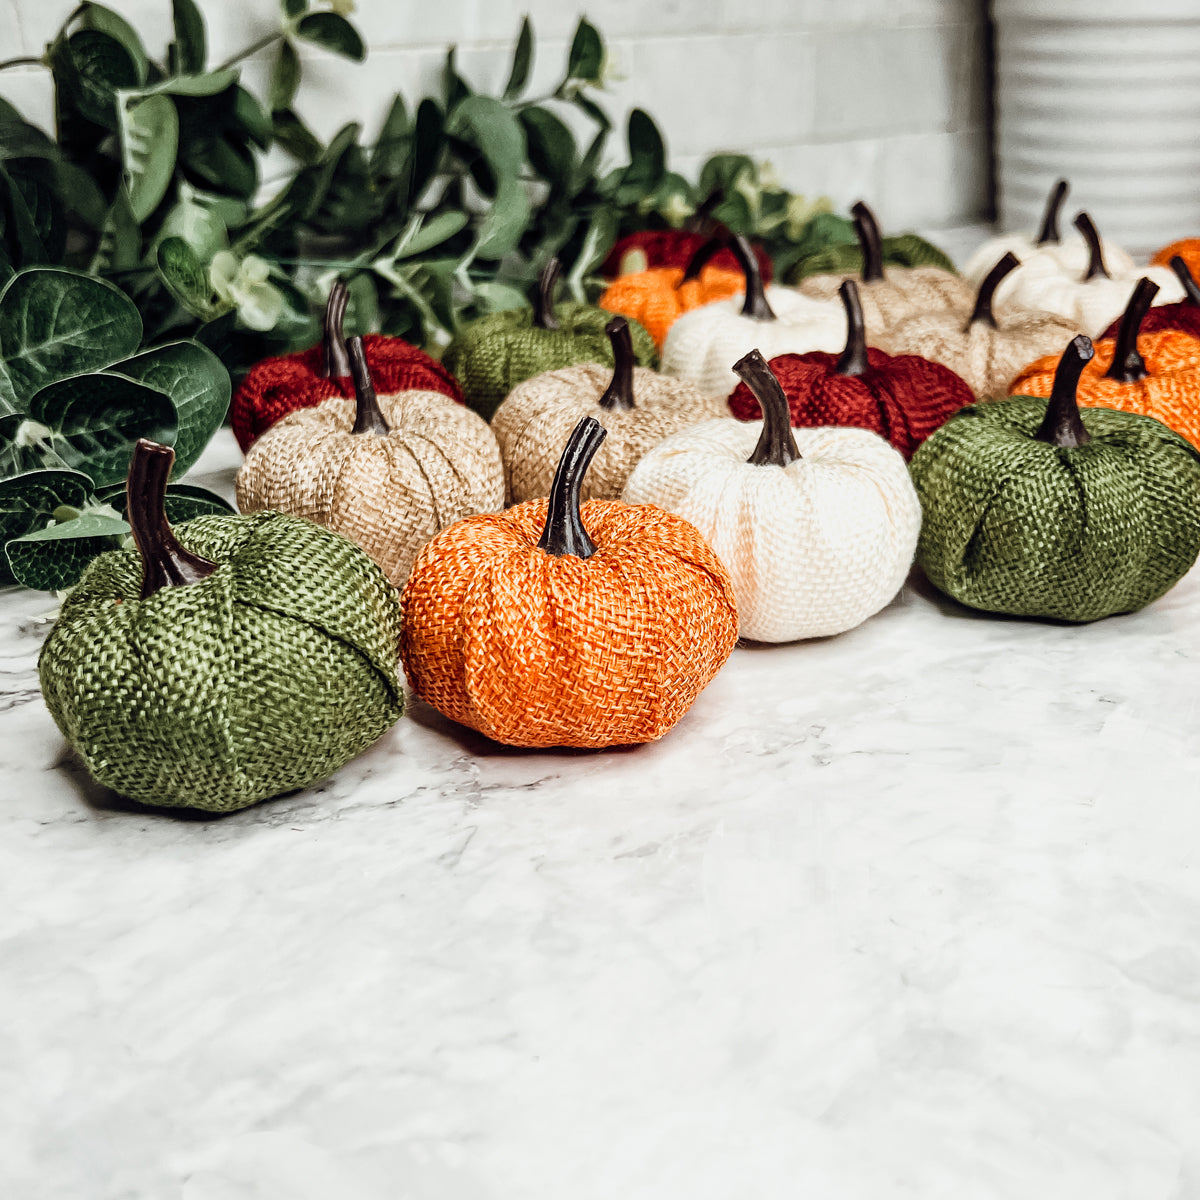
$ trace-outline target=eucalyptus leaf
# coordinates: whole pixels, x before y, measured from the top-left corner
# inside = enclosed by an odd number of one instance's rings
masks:
[[[426,97],[418,106],[414,130],[413,153],[413,165],[411,182],[410,203],[415,204],[422,196],[427,186],[439,169],[444,152],[443,134],[444,130],[444,114],[436,102]]]
[[[0,547],[11,540],[46,526],[54,517],[55,512],[65,507],[82,509],[94,490],[91,478],[78,472],[57,470],[35,470],[0,480]],[[7,559],[0,562],[0,583],[11,582],[13,578],[8,574]]]
[[[181,237],[194,252],[199,262],[210,260],[217,251],[228,247],[227,225],[221,214],[224,198],[208,196],[181,180],[177,201],[168,212],[160,228],[160,241],[170,237]]]
[[[12,576],[20,585],[37,590],[54,591],[74,586],[90,562],[106,551],[119,548],[130,527],[123,519],[100,513],[84,513],[80,517],[9,541],[4,548]]]
[[[141,40],[135,29],[115,11],[90,0],[85,0],[79,7],[80,23],[84,29],[100,32],[117,41],[128,54],[136,66],[140,83],[145,83],[149,69],[149,60]]]
[[[139,223],[133,211],[127,190],[123,184],[118,189],[106,216],[91,267],[93,272],[132,270],[140,262],[141,232]]]
[[[281,10],[286,18],[293,19],[307,11],[308,4],[308,0],[280,0],[281,6]]]
[[[499,180],[519,175],[525,159],[525,137],[520,122],[511,110],[495,98],[483,95],[466,97],[451,113],[447,125],[448,132],[469,142],[476,147],[491,166]]]
[[[586,276],[597,268],[614,242],[617,229],[617,220],[615,214],[607,208],[600,208],[594,213],[586,231],[582,245],[565,281],[572,298],[583,302],[586,298],[583,282]]]
[[[666,162],[665,144],[652,118],[643,110],[636,108],[631,111],[628,121],[627,134],[631,161],[624,173],[615,197],[617,204],[629,204],[637,202],[657,188],[664,174]]]
[[[466,227],[469,222],[468,215],[460,211],[445,211],[432,216],[414,215],[392,249],[394,259],[413,258],[442,243]]]
[[[136,220],[141,224],[152,214],[165,195],[174,173],[179,141],[179,121],[175,105],[168,95],[156,93],[148,95],[120,95],[117,108],[125,181],[130,207]]]
[[[275,142],[283,149],[304,164],[314,164],[319,161],[323,152],[322,144],[297,115],[290,108],[272,112],[273,135]]]
[[[586,19],[581,17],[577,26],[569,53],[567,72],[568,78],[583,80],[594,83],[600,82],[600,74],[604,57],[604,48],[600,34]]]
[[[84,28],[57,43],[51,49],[51,65],[58,90],[86,120],[112,130],[116,128],[116,101],[118,91],[139,88],[145,79],[133,58],[119,41],[105,33]]]
[[[174,297],[190,312],[199,317],[211,319],[218,311],[213,299],[213,291],[206,269],[189,243],[179,236],[168,236],[159,244],[156,257],[159,274]]]
[[[285,39],[279,45],[273,66],[270,80],[268,101],[271,111],[290,109],[299,86],[301,78],[301,65],[299,56],[291,42]]]
[[[521,111],[518,115],[526,137],[529,162],[538,175],[554,186],[567,187],[573,179],[577,150],[573,134],[565,124],[547,108],[531,107]]]
[[[337,13],[326,11],[308,13],[300,19],[296,26],[296,35],[325,49],[355,61],[362,61],[365,57],[365,47],[359,34],[352,24]]]
[[[506,178],[502,179],[495,197],[480,227],[474,252],[480,257],[498,259],[515,249],[528,223],[530,215],[530,202],[525,188],[520,179]]]
[[[273,134],[273,130],[271,117],[254,95],[239,85],[234,91],[234,116],[237,124],[245,134],[261,149],[267,149],[270,145]]]
[[[172,61],[177,72],[188,74],[203,72],[207,53],[206,31],[202,15],[193,0],[172,0],[172,11],[175,40],[172,46]]]
[[[0,416],[0,479],[5,479],[25,473],[43,470],[71,470],[70,466],[54,450],[49,439],[50,430],[29,418],[27,414],[21,412]]]
[[[503,93],[503,99],[508,100],[517,98],[524,90],[528,83],[532,65],[534,40],[532,27],[528,15],[523,17],[517,42],[515,46],[508,80]]]
[[[412,135],[407,110],[403,97],[397,93],[393,100],[370,156],[370,165],[372,172],[379,176],[388,177],[398,176],[408,167],[411,156]]]

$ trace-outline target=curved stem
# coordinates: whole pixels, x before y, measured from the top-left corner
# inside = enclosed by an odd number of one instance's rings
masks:
[[[19,56],[0,62],[0,71],[22,65],[45,65],[43,58],[38,56]]]
[[[1087,244],[1089,252],[1089,263],[1083,278],[1084,283],[1098,277],[1112,278],[1104,262],[1100,236],[1092,219],[1088,213],[1081,211],[1076,217],[1073,223],[1079,231]]]
[[[604,326],[611,343],[614,357],[614,374],[608,386],[597,402],[606,411],[635,409],[633,390],[633,371],[635,357],[628,323],[624,317],[615,316]]]
[[[687,221],[685,227],[691,232],[703,232],[710,220],[712,212],[725,200],[725,192],[723,187],[716,185]]]
[[[1012,252],[1008,252],[995,264],[982,281],[978,290],[974,307],[967,326],[977,322],[982,322],[993,328],[997,326],[992,307],[994,295],[1000,282],[1019,265],[1019,260]]]
[[[174,449],[143,438],[135,444],[126,481],[126,516],[142,561],[143,577],[140,595],[144,600],[165,586],[183,586],[199,582],[216,572],[217,564],[185,549],[179,542],[167,519],[164,505],[167,482],[175,459]]]
[[[343,325],[348,298],[348,290],[339,278],[331,287],[324,314],[322,342],[323,346],[322,378],[341,378],[351,374],[351,365],[346,349]]]
[[[720,251],[730,245],[730,232],[726,229],[722,228],[698,247],[687,263],[680,285],[685,282],[699,278],[702,270],[711,260]]]
[[[1200,306],[1200,287],[1181,256],[1175,254],[1170,261],[1170,266],[1179,280],[1186,294],[1186,301],[1193,305]]]
[[[1131,383],[1145,378],[1147,374],[1145,362],[1137,349],[1137,339],[1143,321],[1160,286],[1144,276],[1139,281],[1133,292],[1122,316],[1118,331],[1113,359],[1106,376],[1118,382]]]
[[[1076,396],[1079,377],[1086,363],[1092,359],[1094,352],[1091,340],[1084,335],[1078,335],[1068,346],[1059,360],[1044,419],[1034,436],[1036,440],[1061,448],[1073,448],[1085,445],[1091,441],[1091,436],[1083,425]]]
[[[263,37],[232,56],[218,66],[211,68],[212,71],[222,71],[283,39],[283,33],[278,31]]]
[[[763,428],[755,448],[747,462],[756,465],[775,465],[784,467],[801,457],[791,429],[789,404],[781,386],[760,351],[754,349],[734,364],[732,369],[747,385],[757,400],[763,413]]]
[[[878,223],[872,211],[863,201],[857,201],[851,209],[854,219],[855,230],[863,256],[863,265],[861,275],[862,282],[869,283],[884,279],[882,240]]]
[[[860,376],[868,369],[868,360],[864,319],[857,285],[853,280],[845,279],[838,290],[847,315],[847,339],[845,347],[835,367],[835,373],[844,376]]]
[[[390,432],[390,428],[380,408],[367,364],[361,336],[356,336],[346,341],[350,367],[350,373],[353,377],[356,399],[356,413],[352,433],[383,436]]]
[[[737,235],[729,245],[746,279],[745,298],[741,311],[741,315],[764,321],[775,320],[776,316],[770,306],[766,296],[756,256],[745,235]]]
[[[1036,243],[1038,247],[1051,243],[1057,244],[1061,242],[1059,223],[1061,210],[1069,189],[1068,181],[1060,178],[1053,186],[1048,197]]]
[[[549,259],[539,276],[532,323],[535,328],[547,330],[557,330],[559,326],[554,314],[554,293],[561,270],[561,263],[555,255]]]
[[[584,417],[574,428],[563,451],[551,487],[546,522],[537,547],[556,557],[573,555],[582,559],[589,558],[597,549],[583,525],[580,509],[580,493],[585,474],[606,433],[604,427],[592,417]]]

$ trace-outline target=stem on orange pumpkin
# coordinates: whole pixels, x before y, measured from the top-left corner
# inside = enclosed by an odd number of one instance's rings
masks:
[[[175,457],[173,448],[142,438],[135,444],[126,480],[126,516],[143,565],[143,577],[140,595],[144,600],[165,586],[181,586],[196,583],[210,576],[217,568],[217,564],[185,549],[179,542],[167,519],[164,505],[167,482]]]
[[[1019,265],[1019,260],[1013,252],[1008,252],[995,264],[982,281],[978,290],[974,307],[966,328],[979,321],[993,328],[998,328],[992,308],[994,296],[1000,282]]]
[[[729,245],[746,279],[745,300],[740,314],[760,320],[775,320],[776,316],[769,304],[765,292],[757,258],[747,238],[743,235],[736,235]]]
[[[727,229],[722,229],[715,233],[699,246],[688,261],[680,284],[699,278],[702,270],[711,260],[720,251],[730,245],[731,235]]]
[[[747,462],[756,465],[775,465],[784,467],[801,457],[792,433],[788,400],[778,380],[759,350],[755,349],[736,362],[732,368],[747,385],[757,400],[763,413],[763,428],[758,441]]]
[[[1059,178],[1049,193],[1036,243],[1038,247],[1051,243],[1057,244],[1061,242],[1059,223],[1061,210],[1069,189],[1067,180]]]
[[[835,372],[842,376],[861,376],[869,367],[864,320],[857,284],[852,279],[845,279],[838,289],[847,315],[847,340],[843,351],[835,366]]]
[[[1148,372],[1144,360],[1137,349],[1137,340],[1141,325],[1160,286],[1144,276],[1136,286],[1122,316],[1117,335],[1113,359],[1106,376],[1118,382],[1131,383],[1145,378]]]
[[[1085,445],[1091,441],[1091,436],[1083,425],[1077,400],[1077,388],[1080,375],[1086,364],[1094,355],[1093,342],[1085,335],[1078,335],[1068,346],[1061,356],[1056,370],[1051,394],[1042,424],[1034,435],[1035,439],[1060,448],[1073,448]]]
[[[1094,222],[1088,213],[1081,211],[1076,217],[1073,223],[1085,240],[1089,253],[1089,262],[1083,278],[1083,283],[1098,277],[1112,278],[1104,262],[1100,236]]]
[[[390,432],[390,427],[380,408],[366,360],[361,337],[356,336],[346,341],[354,384],[356,400],[356,412],[352,433],[384,436]]]
[[[598,401],[600,407],[609,411],[618,410],[630,410],[636,407],[633,392],[633,371],[635,360],[631,334],[626,319],[615,315],[605,326],[605,331],[610,340],[614,357],[614,370],[612,379]]]
[[[322,340],[323,350],[321,376],[325,378],[341,378],[351,374],[350,363],[346,353],[343,326],[349,291],[339,278],[331,287],[324,314]]]
[[[689,232],[698,233],[704,233],[710,221],[712,212],[724,202],[725,194],[724,187],[716,186],[709,193],[705,199],[685,223],[685,227]]]
[[[585,474],[606,433],[604,427],[592,417],[584,417],[577,424],[571,434],[560,458],[551,487],[546,521],[537,547],[558,558],[570,554],[585,560],[594,554],[597,548],[584,527],[580,509],[580,493]]]
[[[882,239],[877,219],[869,207],[863,201],[857,201],[851,209],[854,219],[855,230],[863,256],[863,265],[861,273],[861,282],[868,283],[884,279]]]
[[[553,256],[548,261],[540,273],[535,298],[532,323],[535,328],[546,330],[556,330],[560,327],[554,314],[554,293],[561,270],[561,265],[557,256]]]
[[[1176,275],[1185,291],[1187,302],[1200,307],[1200,288],[1182,257],[1174,254],[1170,261],[1170,266]]]

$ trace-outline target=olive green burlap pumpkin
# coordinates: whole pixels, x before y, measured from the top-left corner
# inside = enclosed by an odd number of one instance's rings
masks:
[[[885,267],[901,267],[905,268],[936,267],[951,273],[957,273],[951,258],[935,245],[914,233],[881,237],[882,260]],[[855,243],[831,246],[801,259],[790,272],[787,283],[798,283],[809,276],[826,274],[853,277],[861,275],[866,260],[861,245]]]
[[[305,520],[276,513],[199,517],[172,530],[162,514],[162,493],[173,456],[169,449],[142,441],[131,465],[129,517],[139,549],[113,551],[95,559],[67,598],[39,659],[42,696],[59,727],[98,782],[135,801],[218,812],[234,810],[326,778],[376,740],[403,712],[403,693],[397,672],[400,620],[397,596],[377,566],[352,541]]]
[[[1078,409],[1074,394],[1082,366],[1093,356],[1090,340],[1080,335],[1061,357],[1052,398],[1018,396],[963,408],[924,443],[910,464],[924,516],[916,558],[933,584],[962,603],[987,611],[1081,622],[1140,609],[1165,593],[1189,570],[1200,552],[1200,451],[1154,418],[1107,409]]]

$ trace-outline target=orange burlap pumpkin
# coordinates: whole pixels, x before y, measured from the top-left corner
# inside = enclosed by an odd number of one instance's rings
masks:
[[[691,523],[658,508],[597,500],[579,504],[581,479],[605,432],[598,422],[587,416],[577,426],[567,444],[548,499],[528,501],[501,514],[466,518],[437,535],[422,551],[401,597],[403,616],[401,660],[415,693],[447,716],[508,745],[598,747],[651,741],[663,736],[680,718],[730,655],[737,638],[737,610],[730,578],[717,557]]]

